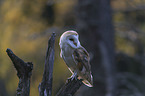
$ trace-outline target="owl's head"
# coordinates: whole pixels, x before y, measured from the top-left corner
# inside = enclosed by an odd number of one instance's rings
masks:
[[[61,35],[59,44],[62,49],[62,46],[66,47],[63,45],[68,44],[70,47],[75,48],[79,48],[81,46],[79,40],[79,36],[77,32],[72,30],[70,30],[65,32]]]

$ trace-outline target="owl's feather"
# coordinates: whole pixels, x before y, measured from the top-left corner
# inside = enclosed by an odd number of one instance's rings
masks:
[[[89,58],[90,60],[88,52],[84,49],[86,48],[83,48],[81,45],[81,47],[74,50],[73,55],[74,59],[77,64],[79,64],[79,63],[86,68],[87,71],[90,71],[91,67],[90,69]],[[80,71],[82,71],[81,69]]]
[[[73,58],[77,66],[77,69],[79,69],[79,73],[77,74],[79,74],[79,78],[82,79],[86,78],[85,79],[84,81],[83,79],[83,84],[84,82],[87,86],[92,87],[93,86],[92,82],[93,84],[93,80],[91,79],[93,79],[91,73],[91,67],[89,61],[90,60],[89,55],[85,48],[81,46],[81,47],[74,50],[73,54]]]

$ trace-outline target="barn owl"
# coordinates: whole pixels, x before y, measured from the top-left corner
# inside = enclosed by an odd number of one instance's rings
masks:
[[[91,67],[89,61],[89,55],[85,48],[81,46],[79,39],[79,36],[77,32],[72,30],[64,32],[62,35],[61,35],[59,43],[61,51],[60,54],[61,58],[63,58],[63,59],[68,67],[68,68],[72,74],[71,79],[77,79],[78,76],[78,79],[83,79],[83,81],[82,82],[89,87],[93,87],[93,78],[91,72]]]

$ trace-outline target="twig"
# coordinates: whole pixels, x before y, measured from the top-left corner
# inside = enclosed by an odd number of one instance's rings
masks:
[[[30,78],[32,74],[33,66],[32,62],[28,62],[26,63],[21,59],[14,54],[11,49],[7,49],[6,51],[8,55],[12,61],[14,65],[14,67],[15,67],[17,71],[17,75],[19,78],[19,82],[17,90],[16,96],[29,96],[30,88]]]
[[[48,48],[46,54],[45,62],[45,66],[43,76],[42,82],[40,83],[38,87],[39,89],[39,95],[42,96],[51,96],[52,92],[52,75],[53,71],[54,57],[54,50],[55,36],[57,34],[53,33],[52,34],[52,35],[48,42]]]
[[[67,80],[65,85],[60,89],[56,96],[73,96],[78,89],[79,89],[82,84],[82,80],[77,80],[79,79],[76,80],[75,79],[71,80],[72,81]]]

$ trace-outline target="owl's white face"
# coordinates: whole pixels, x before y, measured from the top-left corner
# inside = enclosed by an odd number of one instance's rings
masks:
[[[79,37],[77,33],[78,32],[72,31],[67,31],[63,34],[62,35],[60,39],[60,44],[59,42],[61,49],[63,45],[68,44],[70,47],[75,48],[79,48],[81,46],[79,41]]]
[[[66,40],[69,45],[73,48],[79,48],[80,47],[80,43],[78,37],[78,35],[71,35],[67,37]]]

